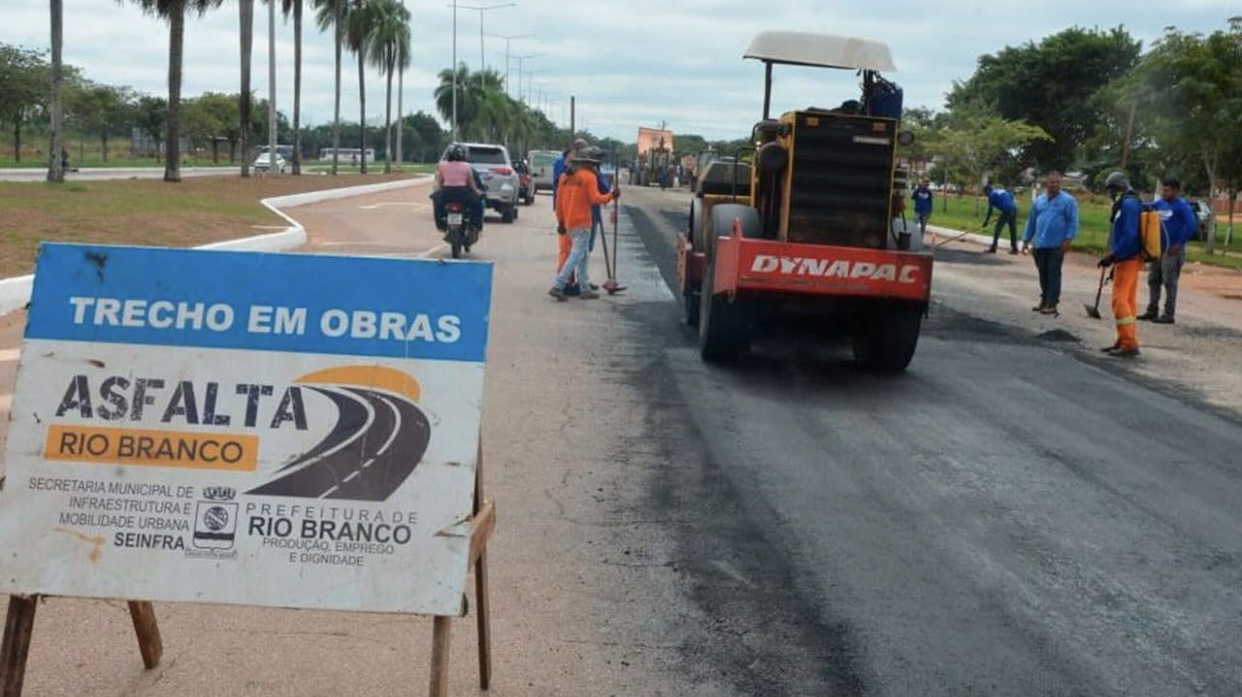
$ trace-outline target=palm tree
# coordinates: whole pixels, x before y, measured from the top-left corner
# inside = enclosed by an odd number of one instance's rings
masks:
[[[478,102],[473,97],[477,96],[477,91],[473,92],[469,89],[471,74],[465,63],[460,63],[456,68],[456,77],[454,77],[454,68],[446,68],[439,73],[440,84],[434,92],[437,109],[445,121],[452,122],[454,84],[457,92],[456,101],[457,124],[459,132],[476,121],[478,110]]]
[[[342,56],[345,37],[347,11],[350,0],[313,0],[316,11],[316,23],[321,32],[330,29],[334,32],[335,60],[335,101],[334,106],[332,175],[338,174],[340,139],[340,119],[342,72]]]
[[[180,182],[180,134],[181,88],[183,61],[185,20],[187,12],[194,12],[201,16],[209,10],[220,6],[224,0],[128,0],[140,6],[144,13],[169,21],[168,100],[166,134],[165,138],[167,151],[164,178],[165,182]],[[117,0],[124,4],[127,0]]]
[[[385,154],[384,173],[392,172],[392,94],[393,80],[398,68],[408,67],[410,60],[410,12],[397,0],[371,0],[370,11],[370,31],[367,43],[368,59],[373,66],[379,68],[386,79]]]
[[[292,12],[294,23],[295,57],[293,122],[292,126],[294,136],[292,162],[292,171],[294,175],[300,175],[300,164],[301,143],[300,120],[301,85],[302,77],[302,36],[303,0],[281,0],[283,16],[287,19]]]
[[[254,0],[239,0],[240,44],[240,58],[241,80],[239,96],[239,134],[241,153],[241,176],[247,179],[250,175],[250,162],[252,111],[251,76],[254,18]]]
[[[366,152],[367,146],[365,79],[365,68],[368,40],[371,33],[372,19],[371,4],[366,0],[353,0],[350,4],[346,23],[347,27],[346,37],[348,48],[357,55],[358,63],[360,120],[360,148],[362,155],[360,159],[360,173],[367,174]]]
[[[64,183],[64,165],[61,155],[63,147],[62,142],[63,113],[62,104],[63,69],[63,0],[50,0],[51,26],[52,76],[50,114],[51,123],[50,128],[49,167],[46,181],[58,183]]]

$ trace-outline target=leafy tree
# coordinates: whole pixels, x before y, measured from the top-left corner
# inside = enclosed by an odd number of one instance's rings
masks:
[[[156,147],[157,159],[162,151],[160,146],[164,141],[164,129],[167,123],[167,103],[163,98],[145,95],[139,98],[134,111],[134,115],[137,126],[145,133],[151,137]]]
[[[165,165],[164,182],[180,182],[180,118],[184,44],[185,19],[187,12],[194,12],[200,16],[222,4],[223,0],[128,0],[140,6],[145,13],[169,21],[168,103],[166,132],[167,154]],[[123,3],[127,0],[117,0]]]
[[[1144,88],[1134,96],[1147,117],[1144,128],[1162,148],[1196,154],[1207,176],[1209,196],[1213,196],[1221,184],[1222,163],[1226,157],[1242,149],[1242,100],[1238,96],[1242,91],[1242,18],[1232,18],[1228,30],[1219,30],[1209,35],[1183,32],[1175,28],[1168,28],[1136,70],[1136,84]],[[1205,249],[1209,254],[1214,252],[1215,226],[1210,223]]]
[[[108,162],[108,142],[111,135],[126,124],[133,116],[132,106],[134,99],[134,92],[129,87],[116,87],[94,83],[89,83],[73,91],[70,98],[75,120],[82,129],[100,138],[103,162]]]
[[[21,162],[23,128],[34,115],[42,111],[50,96],[50,67],[40,52],[0,43],[0,123],[6,123],[12,127],[14,154],[17,162]]]
[[[996,54],[979,57],[976,73],[966,83],[956,83],[948,96],[948,106],[952,111],[964,104],[980,101],[992,104],[1002,118],[1013,121],[1023,121],[1043,129],[1051,138],[1032,141],[1022,150],[1022,163],[1043,168],[1066,169],[1077,161],[1080,148],[1087,143],[1103,118],[1093,94],[1134,67],[1138,61],[1142,46],[1121,27],[1106,31],[1090,30],[1074,27],[1044,39],[1038,44],[1031,42],[1019,47],[1007,47]]]

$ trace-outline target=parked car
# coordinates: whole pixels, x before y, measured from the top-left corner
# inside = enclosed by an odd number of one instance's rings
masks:
[[[471,166],[480,176],[484,185],[487,206],[500,214],[503,222],[512,223],[518,216],[518,208],[520,179],[506,148],[500,145],[476,143],[450,143],[442,155],[441,159],[445,158],[449,149],[457,145],[466,148]]]
[[[528,165],[523,161],[518,161],[514,162],[514,168],[519,176],[519,200],[528,206],[533,204],[535,195],[533,180]]]
[[[257,156],[252,165],[255,170],[259,172],[269,172],[272,168],[269,154],[265,152]],[[285,173],[287,166],[287,162],[284,157],[278,153],[276,156],[276,169],[277,173],[281,174]]]
[[[1197,220],[1198,224],[1193,239],[1201,241],[1207,238],[1210,223],[1213,217],[1213,212],[1209,203],[1204,200],[1193,200],[1189,202]]]
[[[551,150],[534,150],[529,153],[528,159],[534,184],[535,192],[543,190],[551,191],[553,187],[552,177],[553,163],[562,153]]]

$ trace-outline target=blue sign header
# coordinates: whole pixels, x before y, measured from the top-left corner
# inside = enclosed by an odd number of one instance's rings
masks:
[[[493,267],[490,263],[409,259],[43,243],[36,268],[25,338],[39,339],[481,362],[485,361]]]

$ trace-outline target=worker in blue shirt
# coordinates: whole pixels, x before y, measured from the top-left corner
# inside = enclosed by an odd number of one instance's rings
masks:
[[[1013,194],[1001,186],[994,187],[990,184],[984,187],[984,192],[987,197],[988,207],[985,217],[981,227],[986,228],[994,208],[998,212],[991,246],[987,253],[996,253],[1000,234],[1006,223],[1009,227],[1011,247],[1010,254],[1018,254],[1019,250],[1017,241],[1016,222],[1018,210]]]
[[[1099,261],[1100,268],[1113,266],[1112,309],[1115,317],[1117,336],[1114,344],[1103,349],[1110,357],[1131,358],[1140,354],[1137,336],[1136,315],[1138,277],[1142,267],[1141,242],[1139,230],[1142,205],[1140,198],[1131,186],[1128,178],[1123,172],[1115,171],[1106,177],[1105,186],[1114,203],[1110,216],[1110,231],[1108,245],[1108,254]]]
[[[1056,315],[1062,284],[1062,268],[1063,260],[1077,234],[1079,222],[1077,201],[1061,189],[1062,175],[1054,170],[1045,177],[1045,193],[1035,199],[1024,229],[1022,252],[1026,252],[1029,246],[1034,245],[1034,260],[1038,271],[1041,294],[1040,304],[1032,309],[1043,314]]]
[[[928,179],[923,178],[920,183],[912,192],[912,198],[914,202],[914,208],[916,223],[919,227],[921,235],[925,236],[927,222],[932,212],[933,206],[933,193],[930,188]]]
[[[1185,245],[1191,238],[1197,226],[1197,220],[1188,202],[1180,196],[1181,186],[1177,178],[1164,178],[1162,182],[1161,196],[1151,206],[1159,212],[1161,223],[1161,239],[1162,253],[1159,259],[1152,261],[1148,274],[1149,302],[1145,314],[1137,316],[1139,320],[1148,320],[1162,324],[1174,324],[1178,282],[1185,259]],[[1160,297],[1162,286],[1165,291],[1164,313],[1159,313]]]

